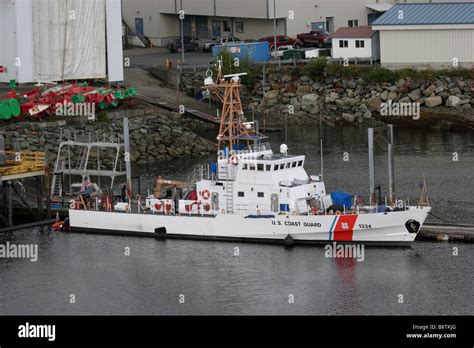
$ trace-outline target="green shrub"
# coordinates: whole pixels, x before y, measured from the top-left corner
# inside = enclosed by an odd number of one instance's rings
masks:
[[[322,58],[312,59],[310,60],[303,69],[303,75],[304,75],[311,78],[315,78],[323,76],[324,73],[328,64],[326,58],[320,57]]]
[[[222,61],[222,71],[223,75],[239,73],[246,73],[248,74],[242,77],[242,84],[248,87],[254,84],[258,74],[258,69],[251,62],[247,54],[243,59],[238,61],[238,65],[236,61],[233,56],[229,51],[225,49],[221,49],[216,57],[212,58],[211,62],[214,66],[213,71],[213,77],[217,76],[217,66],[218,56]]]

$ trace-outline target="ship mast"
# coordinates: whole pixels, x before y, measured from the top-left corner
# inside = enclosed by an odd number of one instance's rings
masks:
[[[252,123],[246,123],[240,96],[240,76],[245,75],[247,73],[224,75],[222,73],[222,64],[220,60],[218,62],[216,82],[214,82],[211,75],[205,79],[203,88],[217,95],[222,104],[222,111],[220,117],[220,127],[217,139],[219,151],[224,146],[228,146],[230,151],[237,150],[241,140],[246,141],[248,145],[252,141],[259,141],[266,137],[255,130]],[[230,82],[225,79],[230,77]]]

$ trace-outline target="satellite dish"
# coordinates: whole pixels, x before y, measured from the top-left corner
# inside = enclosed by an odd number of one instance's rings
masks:
[[[280,153],[284,154],[282,155],[287,155],[288,151],[288,146],[285,144],[281,144],[280,147]]]

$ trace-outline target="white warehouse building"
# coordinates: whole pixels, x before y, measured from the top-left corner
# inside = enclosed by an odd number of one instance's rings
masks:
[[[139,36],[145,36],[154,46],[166,46],[169,39],[180,37],[180,23],[178,14],[182,9],[186,15],[183,22],[184,30],[184,35],[199,39],[203,38],[235,36],[242,40],[259,38],[273,35],[273,19],[276,12],[277,24],[277,34],[282,34],[294,37],[300,33],[304,33],[312,30],[325,29],[332,33],[340,27],[354,27],[370,25],[373,21],[399,1],[394,0],[219,0],[122,0],[123,17],[125,24]],[[406,2],[462,2],[470,0],[402,0]]]
[[[121,0],[114,0],[0,0],[0,82],[16,81],[20,83],[47,82],[82,79],[107,78],[110,82],[123,80],[122,30],[121,19]]]
[[[419,67],[446,68],[459,67],[474,68],[474,2],[469,3],[442,3],[420,4],[397,4],[374,22],[372,28],[379,31],[380,35],[381,65],[390,68],[415,68]]]

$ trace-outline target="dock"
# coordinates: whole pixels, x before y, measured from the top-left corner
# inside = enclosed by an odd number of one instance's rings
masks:
[[[195,109],[184,109],[184,115],[209,123],[217,125],[220,124],[220,118],[206,113]],[[173,103],[165,101],[154,101],[148,98],[142,98],[141,101],[152,106],[168,111],[173,112],[179,112],[179,106]],[[265,127],[259,130],[263,133],[267,133],[282,132],[282,129],[277,127]]]
[[[1,204],[0,215],[0,224],[8,227],[12,227],[14,222],[13,215],[12,198],[15,193],[22,205],[33,213],[33,210],[25,199],[18,191],[16,181],[28,178],[36,178],[37,190],[37,219],[41,221],[44,217],[43,202],[44,187],[48,179],[45,180],[45,152],[36,152],[5,150],[4,147],[3,137],[0,137],[0,200]],[[46,205],[49,212],[49,201]]]
[[[423,225],[417,239],[422,240],[454,241],[469,242],[474,242],[474,225],[458,225],[438,224],[432,223]]]

